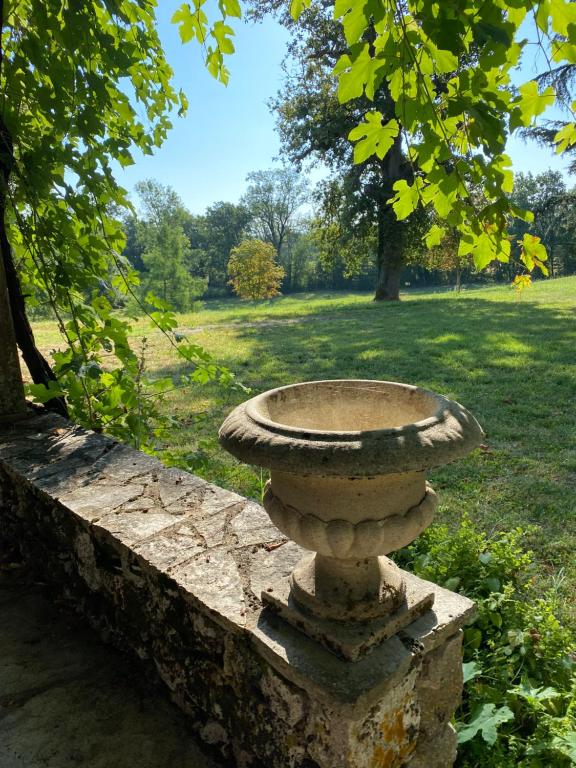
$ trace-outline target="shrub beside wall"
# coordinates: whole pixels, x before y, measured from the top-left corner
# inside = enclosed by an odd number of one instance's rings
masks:
[[[403,565],[421,577],[466,595],[477,602],[478,612],[472,624],[465,629],[464,646],[465,691],[462,705],[458,713],[459,751],[457,763],[458,768],[477,768],[491,766],[497,768],[567,768],[576,764],[576,645],[573,635],[560,621],[561,606],[554,592],[543,595],[536,590],[533,577],[537,568],[532,553],[525,549],[525,540],[535,529],[516,529],[489,537],[475,528],[469,517],[464,519],[456,532],[445,526],[432,526],[398,557]]]

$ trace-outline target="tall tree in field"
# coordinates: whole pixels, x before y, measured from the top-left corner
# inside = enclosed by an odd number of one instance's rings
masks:
[[[401,273],[406,261],[408,224],[397,220],[390,201],[394,194],[393,187],[396,181],[412,179],[411,169],[403,153],[401,136],[396,136],[385,156],[356,152],[348,137],[372,103],[364,93],[353,100],[341,103],[338,97],[338,82],[331,74],[335,65],[348,48],[341,24],[332,18],[333,4],[324,0],[314,0],[295,26],[285,11],[281,16],[293,33],[285,66],[285,84],[272,104],[277,116],[277,123],[283,146],[289,157],[298,167],[307,162],[323,164],[331,171],[332,179],[321,191],[321,206],[334,212],[333,202],[334,184],[339,190],[339,220],[343,253],[365,238],[369,230],[375,230],[374,252],[363,256],[375,258],[377,265],[376,300],[395,300],[399,298]],[[374,105],[386,119],[394,115],[394,106],[387,83],[382,81],[372,95]],[[255,12],[259,15],[265,10],[286,10],[278,0],[267,0],[256,4]]]
[[[251,227],[255,233],[272,244],[280,259],[285,240],[294,222],[297,212],[307,199],[307,182],[295,171],[288,168],[279,168],[249,173],[247,177],[248,187],[242,198],[242,203],[251,216]]]
[[[191,309],[195,299],[203,295],[207,283],[201,278],[194,278],[189,271],[190,249],[189,241],[182,227],[172,227],[166,223],[162,223],[152,231],[148,231],[149,240],[142,254],[145,272],[140,276],[144,302],[150,291],[168,305],[179,311],[186,311]]]
[[[209,287],[225,288],[227,280],[227,265],[231,250],[239,245],[251,219],[251,214],[245,205],[226,202],[216,202],[207,208],[199,223],[197,234],[198,238],[198,245],[204,252],[206,271]],[[192,240],[193,248],[196,241]]]
[[[284,269],[276,263],[277,254],[274,246],[269,243],[254,239],[244,241],[237,247],[232,250],[228,264],[228,273],[230,277],[230,282],[236,294],[242,298],[254,300],[272,298],[280,293],[280,284],[284,274]]]
[[[138,196],[140,212],[139,219],[152,226],[159,226],[165,223],[177,226],[184,227],[191,217],[181,198],[173,188],[154,179],[147,179],[137,183],[134,188]]]
[[[143,299],[151,291],[176,310],[183,311],[190,309],[194,299],[202,295],[206,286],[206,280],[192,276],[191,250],[190,241],[186,233],[186,227],[190,226],[192,218],[178,194],[172,188],[150,179],[136,184],[135,188],[140,202],[140,217],[137,221],[137,240],[142,249],[140,258],[142,262],[141,284]]]

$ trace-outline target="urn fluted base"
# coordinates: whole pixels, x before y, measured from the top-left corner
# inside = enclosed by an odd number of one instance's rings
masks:
[[[304,557],[296,566],[290,578],[292,593],[295,602],[315,616],[336,621],[362,621],[387,615],[396,612],[405,600],[406,588],[402,572],[389,558],[383,556],[368,558],[343,560],[317,554]]]
[[[280,530],[306,549],[316,553],[303,557],[290,576],[291,601],[307,615],[335,622],[362,622],[385,618],[400,611],[407,601],[404,574],[385,554],[409,543],[432,522],[437,504],[436,495],[421,473],[410,473],[352,479],[317,476],[298,476],[272,471],[264,496],[264,505],[270,517]]]

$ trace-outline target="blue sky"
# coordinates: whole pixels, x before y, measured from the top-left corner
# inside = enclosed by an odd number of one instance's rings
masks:
[[[204,68],[198,46],[193,43],[182,45],[176,27],[170,23],[170,15],[178,3],[165,1],[160,4],[160,32],[168,59],[175,72],[175,83],[185,91],[190,103],[187,116],[182,119],[174,118],[174,126],[166,142],[153,157],[135,155],[135,164],[117,173],[118,181],[130,191],[138,180],[154,178],[175,188],[191,212],[200,213],[210,204],[219,200],[236,202],[244,191],[246,173],[271,167],[280,151],[274,120],[265,102],[277,92],[281,81],[281,65],[288,36],[278,23],[270,21],[250,26],[234,20],[236,53],[227,61],[232,76],[227,87],[215,81]]]
[[[118,181],[130,191],[138,180],[154,178],[174,188],[192,212],[201,214],[208,205],[219,200],[236,202],[244,191],[247,172],[268,168],[279,162],[280,147],[274,124],[266,103],[279,89],[282,78],[281,65],[288,37],[285,31],[273,19],[253,26],[234,21],[236,53],[229,58],[230,82],[227,88],[215,81],[204,69],[198,47],[193,44],[182,45],[176,27],[170,23],[170,17],[178,2],[164,0],[159,4],[160,32],[168,59],[175,72],[175,84],[184,90],[190,102],[188,114],[184,119],[174,118],[174,127],[162,148],[152,157],[136,155],[134,165],[117,173]],[[515,170],[540,172],[550,167],[562,171],[567,163],[549,151],[513,138],[507,147]],[[526,55],[521,80],[532,78],[541,64]],[[576,180],[568,179],[570,185]]]

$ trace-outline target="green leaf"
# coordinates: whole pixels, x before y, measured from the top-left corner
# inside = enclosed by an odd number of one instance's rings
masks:
[[[501,588],[501,584],[500,580],[496,577],[488,577],[485,579],[485,583],[489,590],[494,593],[500,592]],[[499,614],[497,615],[501,623],[501,618]],[[496,623],[496,619],[493,623]],[[501,626],[498,623],[497,626]]]
[[[556,153],[562,153],[576,144],[576,124],[572,123],[568,123],[557,132],[554,138],[554,142],[556,145]]]
[[[527,82],[520,86],[519,90],[520,96],[516,103],[516,107],[511,118],[511,129],[521,126],[527,127],[532,124],[535,118],[544,112],[547,107],[555,103],[555,93],[553,87],[548,87],[540,94],[538,84],[533,80]]]
[[[539,267],[544,274],[549,273],[543,262],[548,259],[546,249],[541,241],[540,237],[525,233],[522,240],[517,242],[521,247],[520,256],[520,260],[526,267],[531,272],[535,267]]]
[[[476,25],[475,30],[477,35],[483,44],[487,41],[495,41],[508,48],[511,44],[512,40],[510,36],[510,30],[505,27],[506,26],[482,22],[480,22]]]
[[[539,1],[535,17],[538,28],[546,35],[548,35],[550,19],[550,6],[551,0],[541,0]]]
[[[533,703],[551,700],[556,698],[562,695],[560,691],[552,687],[537,686],[533,686],[530,680],[526,677],[522,679],[520,686],[513,687],[510,692],[519,697]]]
[[[100,379],[100,383],[105,387],[109,387],[113,386],[116,380],[113,374],[106,372],[101,375]]]
[[[458,66],[458,57],[450,51],[434,47],[431,51],[430,54],[433,60],[434,66],[434,70],[438,73],[442,74],[451,73],[457,70]]]
[[[576,765],[576,731],[572,731],[560,736],[553,737],[552,744],[553,748],[570,759]]]
[[[466,646],[473,650],[477,650],[481,646],[482,640],[482,631],[477,627],[471,626],[464,629],[464,639]]]
[[[346,103],[352,99],[360,97],[364,92],[364,85],[368,78],[373,65],[370,57],[366,52],[366,56],[360,56],[353,62],[347,55],[346,57],[350,62],[349,68],[345,71],[341,72],[338,81],[338,98],[340,103]]]
[[[65,396],[66,392],[56,381],[50,381],[48,385],[27,383],[25,387],[27,394],[34,398],[35,401],[39,403],[45,403],[52,399]]]
[[[241,8],[240,4],[238,0],[219,0],[219,7],[221,12],[224,17],[228,16],[230,17],[241,18],[242,16]]]
[[[419,189],[416,183],[410,185],[404,180],[399,180],[393,186],[396,196],[387,202],[392,203],[393,209],[398,219],[402,220],[406,218],[417,208],[420,197],[419,194]]]
[[[493,234],[488,232],[483,231],[480,235],[472,235],[472,245],[469,252],[472,253],[475,265],[478,270],[482,270],[493,260],[497,257],[497,243]],[[464,250],[463,241],[461,241],[462,250]],[[459,249],[459,255],[463,255]]]
[[[502,616],[498,611],[493,611],[489,613],[489,617],[492,624],[498,628],[502,628],[503,620]],[[500,591],[500,586],[499,588],[491,591],[496,592]],[[499,580],[495,579],[497,580],[499,585]]]
[[[96,360],[89,360],[81,366],[78,373],[80,377],[84,377],[95,380],[99,380],[102,373],[103,372],[101,364]]]
[[[570,33],[569,27],[576,24],[576,5],[568,0],[549,0],[550,10],[550,15],[552,27],[557,34],[568,37]]]
[[[355,98],[362,96],[364,91],[371,100],[374,96],[375,90],[381,78],[381,62],[371,56],[368,44],[364,44],[360,49],[356,51],[353,58],[347,55],[341,57],[333,71],[334,75],[339,73],[338,96],[340,103],[345,103]]]
[[[164,310],[170,310],[170,304],[166,301],[162,299],[155,295],[152,291],[147,291],[145,298],[145,302],[151,306],[157,309]]]
[[[498,736],[498,726],[513,719],[515,714],[506,706],[496,708],[495,704],[491,703],[482,705],[475,713],[468,724],[458,724],[458,743],[462,744],[471,740],[479,733],[488,744],[494,745]]]
[[[471,661],[462,664],[463,670],[463,680],[464,684],[465,684],[476,677],[482,674],[482,669],[479,663],[475,661]]]
[[[230,37],[234,35],[234,31],[230,26],[225,24],[221,21],[216,21],[213,26],[211,33],[215,39],[222,54],[233,54],[235,49]]]
[[[189,5],[185,3],[178,9],[174,13],[171,18],[171,22],[179,25],[179,33],[182,43],[187,43],[195,37],[195,28],[194,19]]]
[[[369,21],[366,11],[367,4],[366,0],[335,0],[334,11],[334,19],[341,20],[348,45],[352,45],[359,41],[365,29],[367,28]]]
[[[354,148],[354,162],[358,164],[363,162],[375,154],[378,158],[383,159],[392,146],[399,133],[399,124],[394,118],[383,125],[381,112],[368,112],[365,117],[365,121],[351,130],[348,137],[351,141],[357,142]]]
[[[512,214],[517,218],[525,222],[530,223],[534,222],[534,215],[532,211],[528,211],[523,209],[519,207],[513,203],[510,203],[510,209]]]
[[[291,0],[290,5],[290,13],[293,19],[297,21],[303,11],[310,6],[311,0]]]

